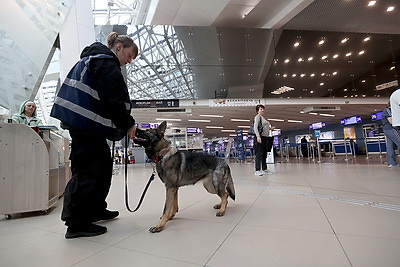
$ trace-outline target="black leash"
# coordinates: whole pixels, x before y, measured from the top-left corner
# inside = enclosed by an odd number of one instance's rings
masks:
[[[127,151],[128,149],[129,139],[127,135],[125,138],[125,149],[124,147],[125,153],[125,168],[124,172],[125,180],[125,203],[126,207],[129,212],[136,212],[140,207],[147,191],[151,183],[154,180],[155,176],[155,172],[153,167],[153,172],[150,177],[149,180],[146,185],[144,191],[143,191],[137,207],[133,210],[129,207],[128,186],[127,178],[128,156]]]

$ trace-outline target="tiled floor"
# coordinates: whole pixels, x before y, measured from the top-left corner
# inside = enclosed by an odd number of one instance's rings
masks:
[[[99,223],[108,227],[108,232],[101,236],[68,240],[64,238],[66,228],[59,219],[62,201],[46,215],[34,213],[13,216],[10,220],[0,218],[0,266],[173,266],[297,266],[361,266],[400,266],[400,168],[387,168],[384,164],[350,163],[305,163],[280,163],[270,166],[276,174],[259,177],[253,176],[253,163],[230,163],[236,188],[236,202],[230,201],[225,217],[216,217],[212,206],[219,201],[216,196],[208,194],[200,184],[183,188],[179,192],[180,210],[172,221],[168,222],[164,231],[153,235],[147,229],[157,222],[164,205],[164,188],[158,177],[152,184],[139,211],[132,214],[126,210],[124,202],[124,179],[122,169],[114,178],[108,201],[110,209],[121,211],[118,219]],[[152,171],[150,165],[129,165],[129,204],[134,208]]]

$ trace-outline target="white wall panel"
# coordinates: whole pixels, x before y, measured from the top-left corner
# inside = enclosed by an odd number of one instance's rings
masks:
[[[49,55],[52,51],[53,45],[62,26],[72,4],[74,0],[44,0],[40,1],[36,0],[0,0],[0,97],[0,105],[11,110],[11,114],[18,111],[20,103],[24,100],[29,99],[33,99],[37,91],[44,73],[51,58]]]
[[[92,9],[90,0],[79,0],[74,3],[63,27],[60,33],[61,59],[61,71],[60,75],[61,81],[63,81],[71,68],[79,59],[81,52],[85,46],[89,45],[95,41],[95,37],[93,21]]]

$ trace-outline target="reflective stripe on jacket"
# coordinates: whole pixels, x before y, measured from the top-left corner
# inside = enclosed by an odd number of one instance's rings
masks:
[[[112,56],[103,54],[98,54],[85,57],[78,61],[68,74],[57,95],[51,112],[51,116],[74,128],[91,133],[100,134],[113,138],[116,127],[112,121],[110,115],[102,104],[97,91],[92,85],[93,83],[89,69],[91,60],[95,58],[107,58],[112,59]],[[126,111],[129,115],[131,108],[131,102],[125,102]]]

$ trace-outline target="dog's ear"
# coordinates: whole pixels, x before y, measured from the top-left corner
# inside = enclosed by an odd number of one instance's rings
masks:
[[[158,126],[157,130],[162,133],[162,135],[165,133],[167,125],[167,123],[168,122],[164,121]]]

